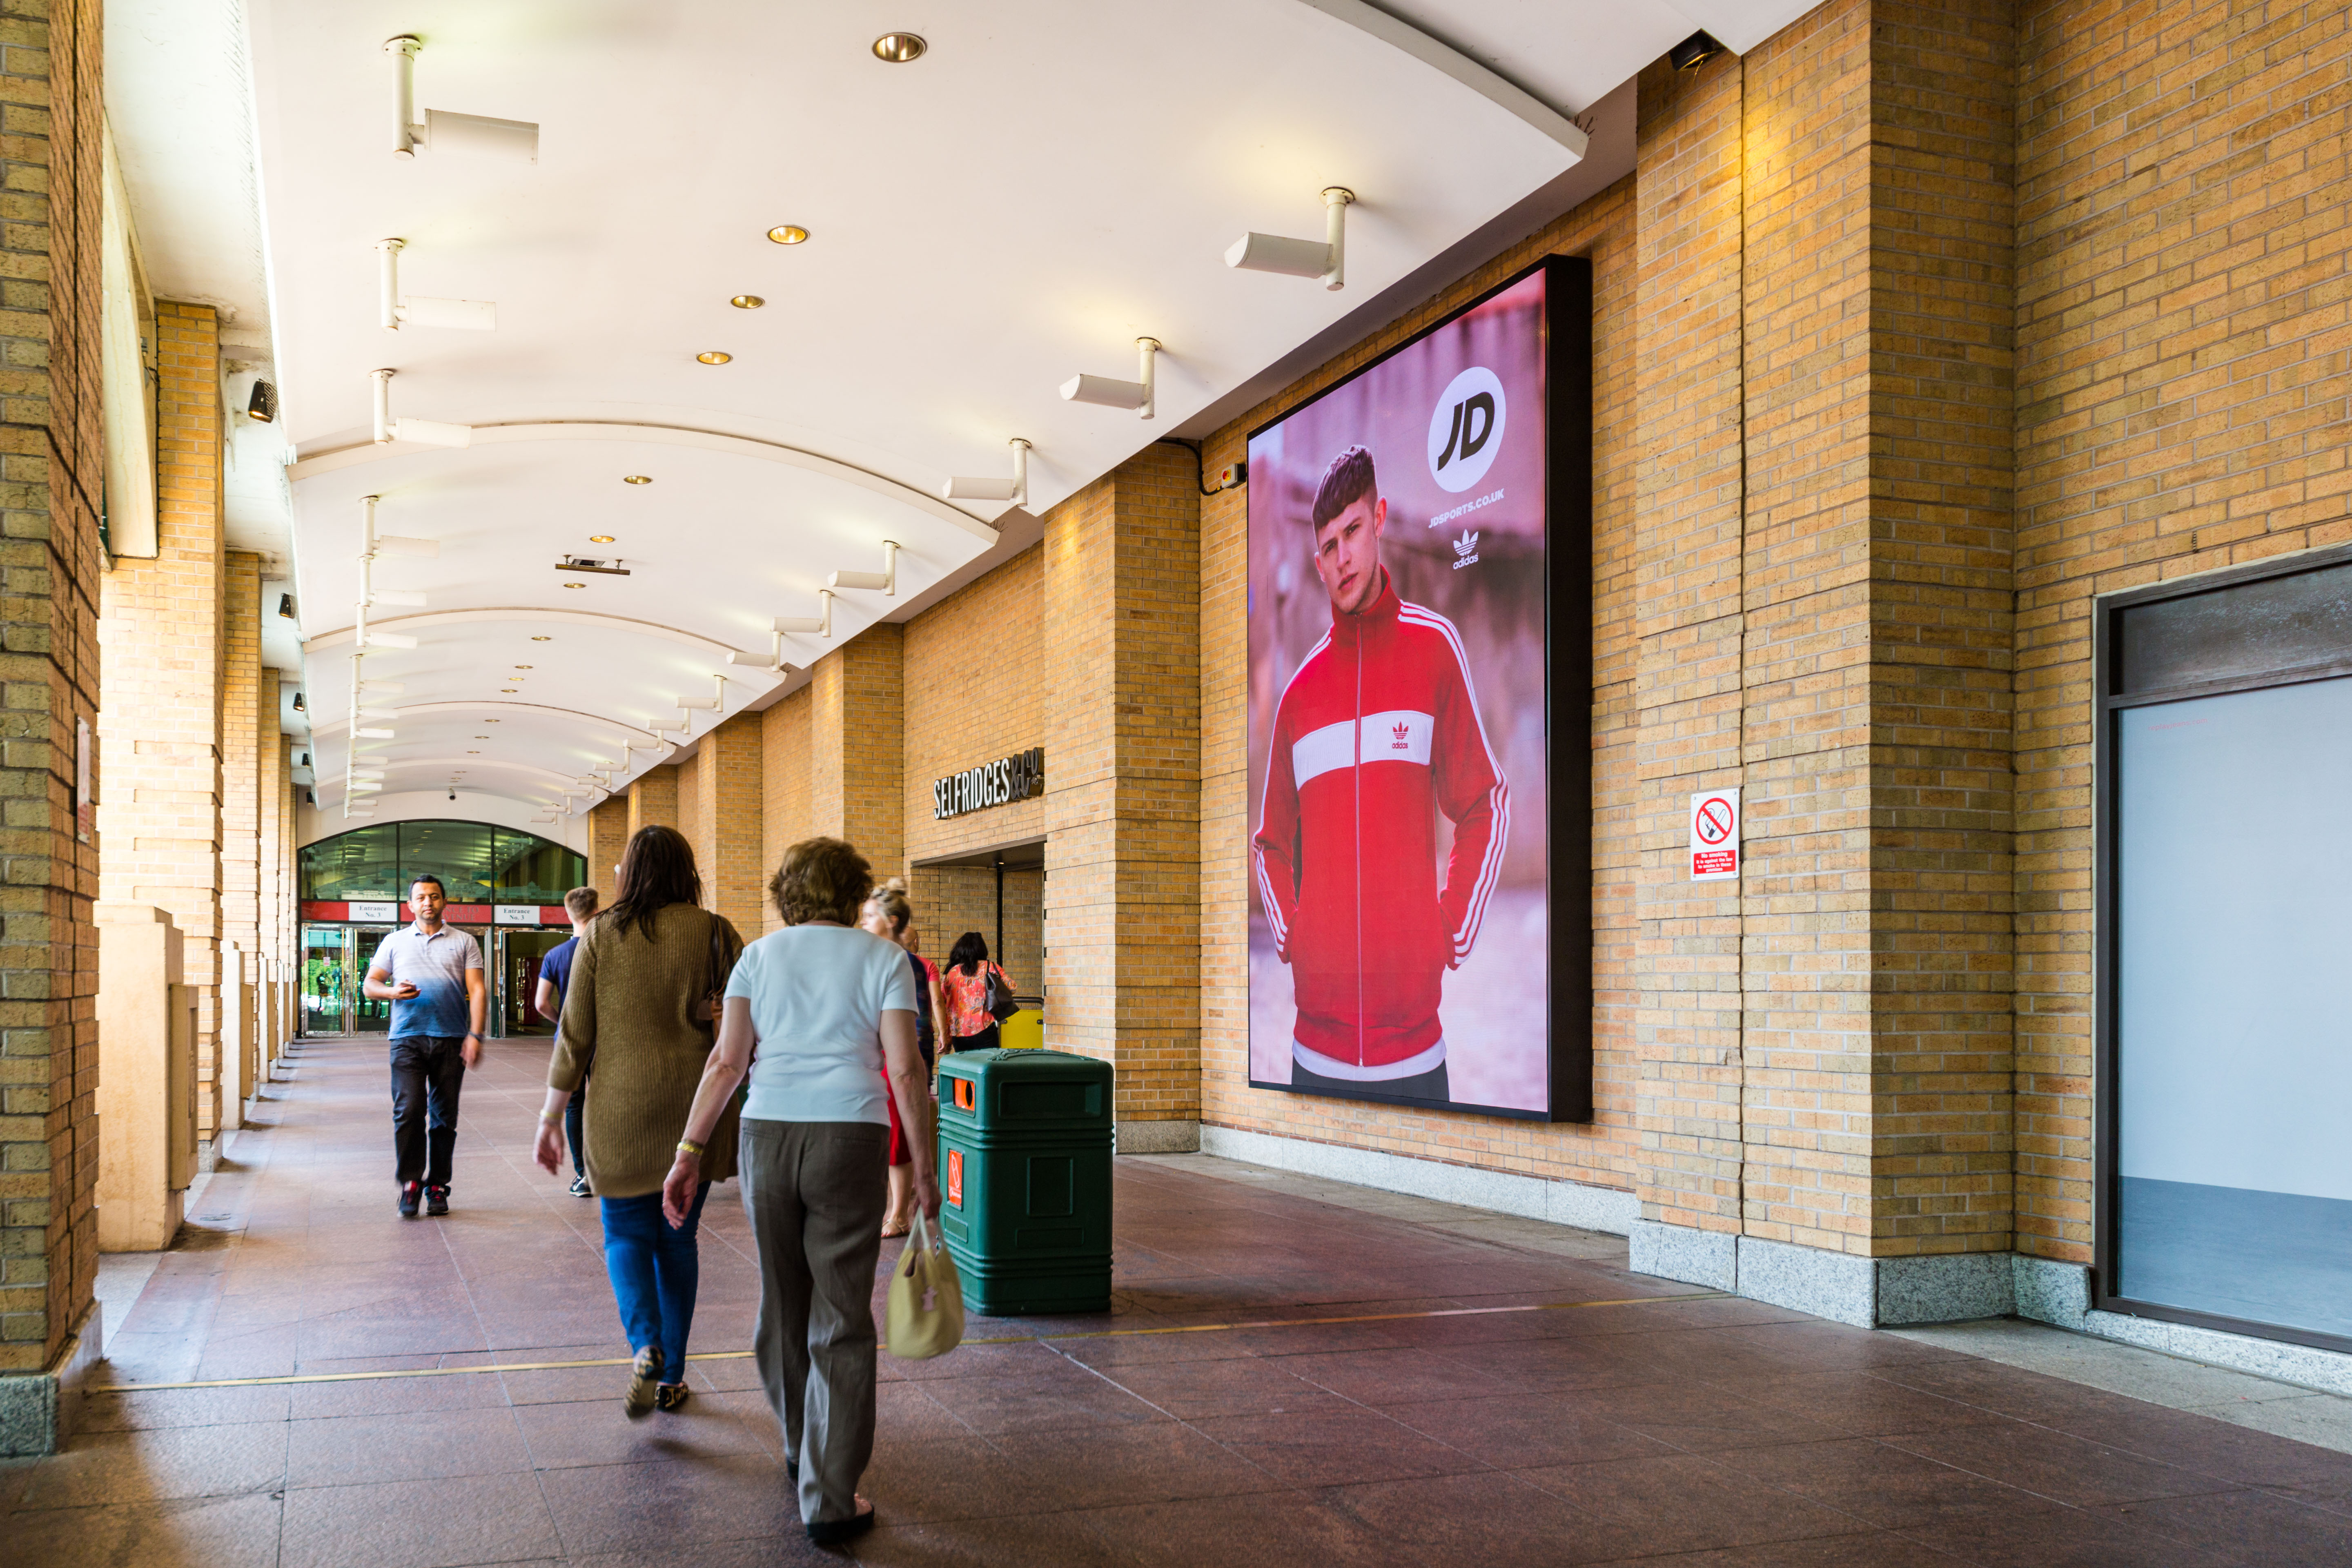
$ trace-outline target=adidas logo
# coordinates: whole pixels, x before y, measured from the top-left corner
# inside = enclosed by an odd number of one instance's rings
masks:
[[[1455,570],[1478,563],[1477,548],[1481,535],[1478,531],[1465,530],[1461,536],[1452,542],[1457,559],[1454,564]]]
[[[1392,732],[1393,737],[1391,749],[1403,750],[1410,750],[1409,738],[1410,727],[1408,722],[1399,722],[1393,726]]]

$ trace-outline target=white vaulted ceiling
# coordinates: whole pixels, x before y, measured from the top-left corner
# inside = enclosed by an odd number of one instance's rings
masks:
[[[366,657],[392,740],[359,742],[388,795],[449,787],[541,806],[591,804],[577,777],[616,762],[615,783],[673,756],[680,703],[758,706],[788,679],[725,656],[766,656],[773,617],[814,616],[828,573],[880,571],[885,539],[899,543],[898,595],[844,589],[827,637],[787,635],[783,657],[799,668],[883,616],[899,616],[1036,537],[1034,516],[1232,392],[1577,165],[1586,138],[1567,121],[1699,24],[1662,0],[1536,6],[1486,0],[1373,9],[1347,0],[701,0],[698,3],[251,0],[252,67],[269,303],[291,484],[296,579],[321,808],[342,805],[362,495],[377,495],[382,532],[437,541],[436,558],[378,556],[376,587],[425,595],[424,607],[376,605],[369,623],[417,642]],[[536,163],[431,150],[395,158],[389,36],[417,34],[416,107],[538,123]],[[1351,187],[1346,290],[1224,267],[1222,252],[1244,229],[1318,237],[1323,186]],[[404,295],[496,301],[494,332],[378,325],[375,241],[395,236]],[[1139,334],[1160,338],[1158,418],[1062,401],[1056,386],[1078,372],[1132,378]],[[467,449],[372,442],[369,372],[392,367],[394,414],[475,426]],[[1032,440],[1029,510],[937,499],[950,475],[1005,475],[1010,437]],[[904,66],[874,58],[876,36],[919,33],[929,51]],[[1540,47],[1513,69],[1494,43],[1524,16]],[[620,557],[628,577],[557,572],[563,553]],[[805,226],[807,244],[769,242],[777,224]]]

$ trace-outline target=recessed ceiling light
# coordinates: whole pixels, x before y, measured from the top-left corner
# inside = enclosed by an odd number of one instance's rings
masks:
[[[653,482],[650,476],[638,474],[624,476],[624,482],[635,485],[644,485]]]
[[[698,362],[708,365],[719,365],[730,363],[732,357],[730,353],[721,351],[713,350],[698,353],[696,357]]]
[[[562,584],[565,589],[581,589],[585,587],[585,583],[569,582]]]
[[[784,245],[795,245],[805,242],[809,237],[809,231],[801,226],[786,224],[775,226],[767,231],[767,237],[773,242]]]
[[[908,63],[920,57],[927,49],[926,41],[919,36],[905,32],[893,32],[883,35],[873,43],[872,49],[877,58],[887,63]]]
[[[536,668],[532,665],[517,663],[513,668],[520,669],[528,670]]]
[[[590,536],[591,542],[602,544],[614,542],[614,536],[605,535]]]
[[[516,694],[516,689],[509,688],[501,689],[502,694]]]
[[[481,754],[479,751],[475,749],[469,749],[466,754]]]
[[[763,307],[766,302],[763,297],[749,294],[740,294],[730,298],[730,303],[736,308],[743,310],[756,310]]]
[[[536,635],[530,638],[535,642],[544,642],[552,640],[551,636],[542,635]]]
[[[478,735],[473,738],[486,741],[491,737],[485,735]]]
[[[484,722],[496,723],[502,722],[502,719],[493,718],[485,720]]]

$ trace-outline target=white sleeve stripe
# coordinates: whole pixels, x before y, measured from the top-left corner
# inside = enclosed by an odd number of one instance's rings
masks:
[[[1271,790],[1274,755],[1274,735],[1279,734],[1282,709],[1291,688],[1329,645],[1331,632],[1327,628],[1292,675],[1277,699],[1273,720],[1258,820],[1262,831],[1265,821],[1265,801]],[[1253,854],[1266,916],[1278,944],[1286,945],[1286,927],[1282,918],[1265,867],[1263,847],[1253,846]]]
[[[1464,648],[1455,627],[1444,616],[1418,605],[1400,604],[1400,619],[1441,634],[1454,652],[1468,703],[1491,773],[1496,782],[1489,793],[1495,807],[1489,841],[1459,931],[1454,936],[1456,960],[1466,955],[1476,937],[1487,898],[1497,880],[1509,821],[1507,784],[1486,734]]]

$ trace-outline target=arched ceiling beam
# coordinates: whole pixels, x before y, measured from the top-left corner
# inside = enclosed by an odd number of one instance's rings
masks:
[[[662,638],[716,655],[722,660],[736,648],[718,640],[663,624],[593,612],[520,606],[496,606],[478,608],[429,611],[404,616],[372,619],[374,629],[407,634],[435,626],[518,620],[576,625]],[[354,626],[344,626],[310,638],[303,645],[305,655],[320,653],[350,643],[356,634]],[[773,676],[777,673],[756,665],[738,666],[740,673]]]
[[[1480,63],[1405,21],[1362,0],[1300,0],[1307,5],[1370,36],[1428,66],[1505,110],[1582,159],[1588,149],[1587,134],[1567,117]]]
[[[541,704],[517,704],[483,700],[420,703],[396,707],[394,710],[400,719],[443,714],[486,712],[503,716],[512,714],[571,721],[624,731],[655,744],[667,744],[655,731],[604,715]],[[314,738],[337,734],[349,728],[352,721],[348,716],[311,726]]]
[[[732,453],[808,470],[872,491],[946,521],[992,546],[998,541],[998,531],[935,495],[851,464],[781,443],[688,426],[653,424],[555,420],[484,424],[471,426],[473,447],[548,440],[602,440],[690,447]],[[327,449],[291,464],[287,470],[290,481],[390,458],[452,449],[413,443],[364,441]]]

